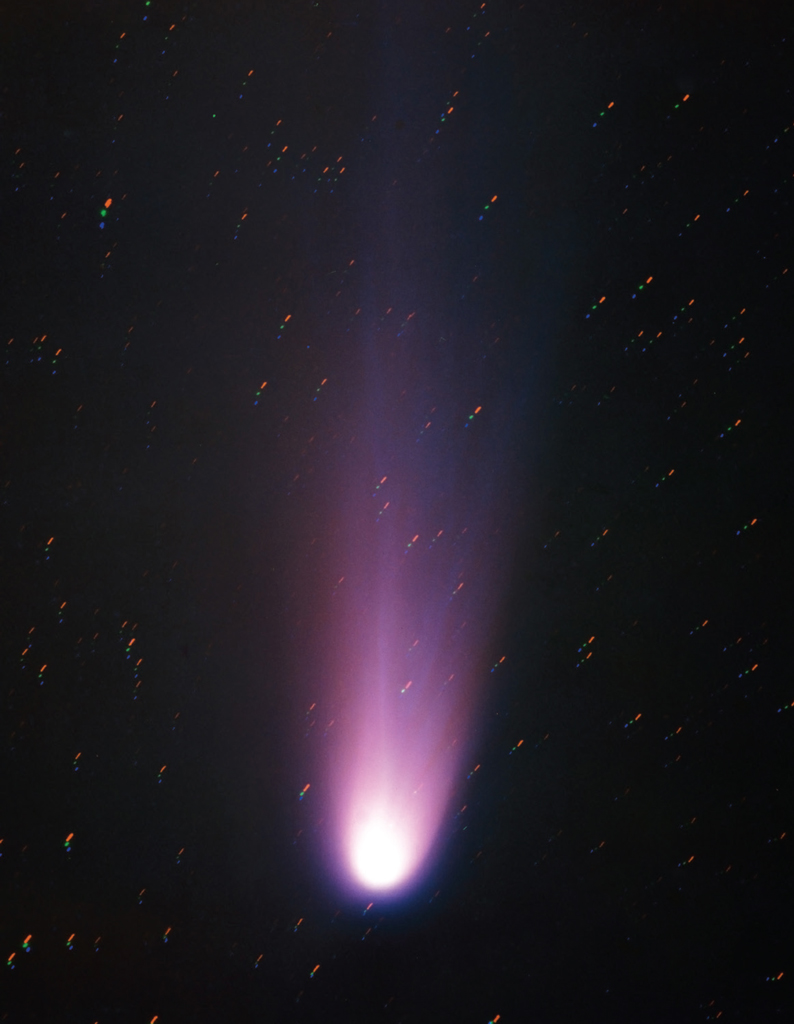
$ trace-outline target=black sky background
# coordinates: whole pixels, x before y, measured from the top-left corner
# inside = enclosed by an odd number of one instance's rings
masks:
[[[594,3],[161,3],[156,1],[0,7],[3,185],[1,449],[3,758],[0,843],[2,1021],[492,1021],[761,1021],[785,1018],[791,980],[791,767],[789,382],[791,367],[792,16],[781,5]],[[392,294],[380,271],[390,258],[403,295],[414,292],[429,338],[448,331],[463,350],[490,352],[482,380],[494,464],[510,469],[500,499],[521,530],[487,664],[508,656],[488,684],[473,776],[461,777],[440,860],[414,897],[369,909],[337,894],[323,872],[322,729],[341,709],[321,705],[323,720],[307,730],[306,709],[322,690],[321,631],[337,577],[332,553],[348,434],[359,430],[363,329],[354,312]],[[456,89],[455,112],[439,122]]]

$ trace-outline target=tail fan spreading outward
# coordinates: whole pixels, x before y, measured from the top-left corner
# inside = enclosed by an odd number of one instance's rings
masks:
[[[471,344],[463,329],[457,346],[434,337],[433,325],[403,318],[392,325],[384,313],[383,322],[371,328],[365,394],[341,492],[339,563],[345,580],[335,596],[330,617],[330,656],[342,710],[332,764],[332,787],[337,848],[334,857],[355,889],[398,892],[418,878],[435,844],[460,774],[461,762],[476,738],[488,640],[505,582],[509,508],[504,482],[509,457],[503,444],[510,413],[493,398],[494,384],[479,374],[480,338]],[[491,393],[494,410],[477,400],[476,394]]]
[[[323,672],[333,678],[333,698],[339,709],[328,776],[333,826],[333,874],[355,891],[398,893],[417,882],[441,838],[441,827],[477,733],[489,640],[508,574],[519,462],[516,435],[526,401],[529,339],[511,327],[520,318],[497,308],[499,285],[484,292],[481,281],[497,275],[492,264],[493,231],[478,213],[448,195],[453,157],[431,154],[419,161],[429,137],[419,115],[403,124],[405,102],[426,109],[425,93],[449,88],[429,57],[425,70],[401,51],[399,18],[386,32],[381,54],[382,103],[371,125],[366,190],[358,194],[345,228],[356,264],[345,286],[355,293],[355,315],[340,326],[338,347],[346,362],[346,406],[336,421],[348,425],[327,508],[333,524],[332,557],[343,578],[326,615]],[[483,184],[484,201],[493,207],[499,189]],[[471,172],[487,178],[474,145]]]

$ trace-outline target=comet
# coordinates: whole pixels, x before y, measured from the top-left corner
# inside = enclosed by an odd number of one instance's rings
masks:
[[[323,841],[333,881],[350,894],[399,898],[417,890],[438,865],[461,804],[455,804],[483,725],[494,634],[509,585],[516,522],[525,486],[534,346],[544,329],[542,317],[526,318],[527,302],[506,311],[493,302],[500,286],[493,275],[492,230],[450,192],[449,174],[459,169],[428,150],[419,128],[394,133],[417,96],[416,124],[424,123],[426,102],[413,77],[416,63],[384,10],[375,24],[383,60],[373,80],[371,146],[354,200],[343,207],[345,228],[333,244],[350,248],[343,294],[334,283],[328,309],[339,299],[349,311],[344,321],[329,312],[327,326],[339,364],[338,402],[327,433],[333,465],[321,498],[336,586],[314,631],[321,654],[311,665],[333,710],[334,731],[325,750]],[[434,59],[425,66],[423,81],[443,89],[447,70]],[[527,289],[548,308],[547,282],[539,277]],[[504,193],[489,185],[483,196],[503,205]]]
[[[413,394],[401,385],[410,375],[428,327],[405,313],[399,322],[412,341],[403,348],[406,366],[380,355],[391,353],[391,337],[376,338],[367,393],[375,407],[360,403],[361,428],[353,442],[341,490],[338,586],[332,604],[328,668],[336,681],[334,700],[340,712],[330,766],[334,873],[342,886],[354,893],[399,896],[418,886],[443,849],[462,766],[478,737],[487,648],[508,570],[503,470],[507,460],[494,440],[504,427],[505,415],[490,413],[487,400],[469,402],[456,373],[436,374],[434,364],[423,356],[427,383]],[[487,459],[480,454],[490,444],[494,453]]]

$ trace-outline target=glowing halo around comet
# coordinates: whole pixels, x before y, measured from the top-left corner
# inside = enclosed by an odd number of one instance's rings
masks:
[[[386,812],[376,810],[364,823],[354,830],[350,841],[351,867],[356,878],[366,887],[373,890],[387,890],[405,881],[414,867],[412,843],[398,822]]]
[[[415,708],[404,702],[402,690],[382,684],[368,688],[360,687],[352,704],[360,711],[347,738],[338,766],[339,796],[337,801],[339,830],[339,854],[349,881],[358,892],[396,895],[415,882],[432,847],[448,800],[456,757],[438,756],[439,731],[444,736],[444,715],[430,715],[425,701],[418,700]]]

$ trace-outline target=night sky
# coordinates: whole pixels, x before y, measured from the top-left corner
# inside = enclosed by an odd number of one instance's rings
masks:
[[[0,1020],[120,1024],[225,1021],[502,1023],[764,1021],[786,1018],[792,980],[793,727],[790,430],[794,256],[794,14],[783,5],[724,2],[353,0],[56,0],[0,8],[0,135],[3,158],[0,439],[2,770],[0,809]],[[424,630],[467,679],[445,690],[443,728],[434,716],[441,703],[411,692],[412,730],[438,730],[459,755],[433,854],[407,894],[369,897],[341,885],[334,843],[340,774],[371,658],[368,624],[391,598],[386,581],[395,547],[393,628]]]

